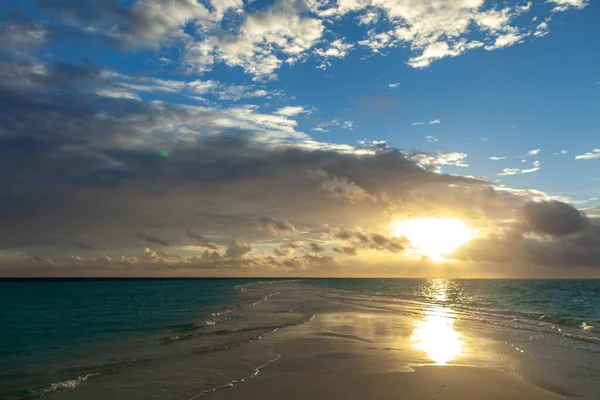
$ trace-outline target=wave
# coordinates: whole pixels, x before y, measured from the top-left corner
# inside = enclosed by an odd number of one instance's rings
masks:
[[[210,315],[213,316],[218,316],[226,314],[246,308],[255,306],[262,303],[267,301],[270,297],[275,296],[280,294],[280,292],[276,292],[267,295],[253,302],[241,304],[231,307],[221,311],[211,313]]]
[[[100,375],[99,373],[90,373],[85,375],[72,379],[65,380],[60,382],[52,383],[47,386],[37,389],[31,390],[30,392],[32,396],[37,397],[46,395],[66,390],[74,389],[91,378]]]
[[[207,327],[213,326],[220,323],[229,321],[234,318],[217,318],[215,319],[210,319],[198,322],[194,322],[178,324],[170,325],[164,328],[167,330],[171,330],[177,332],[183,332],[192,331]]]
[[[259,366],[254,369],[253,373],[241,379],[237,380],[233,380],[223,385],[218,386],[210,389],[205,390],[194,396],[187,400],[193,400],[197,398],[206,394],[215,392],[219,390],[233,387],[236,384],[245,382],[247,380],[257,376],[261,370],[270,364],[280,359],[282,356],[276,353],[275,354],[276,357]],[[271,348],[269,352],[274,353],[272,348]]]

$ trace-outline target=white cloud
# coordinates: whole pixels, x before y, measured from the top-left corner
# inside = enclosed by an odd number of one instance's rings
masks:
[[[507,176],[521,174],[531,173],[540,170],[540,168],[538,167],[533,167],[535,168],[528,169],[508,168],[504,168],[500,173],[496,173],[495,175],[500,176]]]
[[[358,17],[357,17],[359,26],[360,25],[369,25],[374,23],[378,21],[379,19],[379,15],[377,12],[371,11],[367,11],[366,13]]]
[[[200,72],[210,70],[216,61],[222,62],[229,66],[237,66],[243,68],[247,74],[253,75],[255,79],[275,79],[274,73],[284,62],[290,65],[298,61],[320,40],[324,30],[324,26],[321,20],[305,15],[305,4],[301,2],[285,1],[275,2],[266,10],[247,15],[239,27],[233,31],[223,31],[218,35],[207,36],[202,40],[189,44],[186,53],[186,62],[194,69]]]
[[[543,22],[539,24],[538,24],[534,33],[534,36],[537,37],[542,37],[548,34],[549,32],[549,30],[547,22]]]
[[[507,157],[501,157],[493,156],[488,159],[496,161],[499,160],[503,160]]]
[[[431,136],[425,136],[424,138],[426,139],[427,143],[435,143],[439,142],[439,139],[437,137]]]
[[[346,43],[341,39],[337,39],[329,44],[329,48],[326,50],[320,49],[316,49],[315,53],[325,59],[320,67],[325,68],[331,65],[329,58],[344,58],[353,47],[353,45]]]
[[[319,59],[319,67],[326,68],[332,60],[344,58],[356,44],[370,49],[375,53],[384,54],[387,49],[405,46],[412,52],[406,63],[415,68],[425,68],[438,59],[458,56],[468,51],[483,47],[488,50],[495,50],[516,44],[529,37],[540,37],[549,33],[548,19],[536,25],[537,15],[525,21],[517,17],[532,10],[532,3],[508,4],[479,0],[278,0],[266,7],[257,7],[242,0],[208,0],[201,2],[194,0],[137,0],[125,13],[122,21],[103,33],[130,45],[156,47],[174,43],[183,43],[182,60],[187,69],[200,73],[212,70],[217,63],[241,68],[256,80],[276,79],[276,71],[284,65],[292,65],[312,57]],[[351,16],[352,23],[368,26],[368,32],[353,43],[341,38],[336,29],[346,23],[345,16]],[[554,7],[554,12],[585,8],[590,0],[548,0]],[[376,24],[381,18],[386,24]]]
[[[330,131],[321,127],[316,127],[312,129],[313,131],[322,132],[328,132]]]
[[[541,152],[541,149],[534,149],[527,152],[529,153],[527,154],[532,155],[536,155]]]
[[[392,83],[388,84],[388,87],[392,89],[395,89],[399,87],[400,85],[400,83],[398,82],[394,82],[396,83]]]
[[[521,170],[521,172],[519,173],[523,174],[528,173],[535,172],[541,169],[539,167],[535,167],[530,169],[525,169]]]
[[[589,0],[549,0],[546,2],[557,4],[552,11],[555,12],[560,12],[565,11],[571,9],[582,9],[589,4]]]
[[[510,32],[503,35],[496,37],[495,42],[492,44],[485,46],[485,49],[489,51],[511,46],[517,43],[528,35],[522,35],[512,32]]]
[[[420,152],[411,154],[408,156],[420,166],[424,168],[428,168],[433,170],[436,172],[441,172],[441,166],[451,165],[461,167],[468,167],[468,164],[464,163],[468,155],[464,153],[454,152],[443,153],[445,152],[438,152],[434,154],[430,153],[424,153]]]
[[[553,154],[556,155],[564,155],[568,154],[568,151],[566,150],[562,150],[559,152]]]
[[[304,109],[302,106],[285,106],[275,111],[275,114],[281,115],[289,117],[297,115],[306,111]]]
[[[534,161],[533,161],[532,165],[535,167],[539,167],[541,165],[540,161],[536,161],[538,160]]]
[[[439,124],[441,123],[441,119],[435,119],[437,120],[433,120],[426,122],[420,121],[414,122],[413,121],[412,126],[429,125]]]
[[[582,159],[587,160],[600,158],[600,150],[598,147],[591,152],[586,153],[581,155],[578,155],[574,158],[577,160]]]
[[[514,175],[519,174],[521,170],[516,168],[505,168],[499,173],[494,174],[498,176],[503,176]]]
[[[343,121],[341,127],[342,129],[353,130],[355,125],[353,121]]]
[[[106,89],[101,89],[97,91],[96,90],[96,94],[103,97],[116,98],[132,100],[141,100],[139,96],[137,94],[125,91]]]

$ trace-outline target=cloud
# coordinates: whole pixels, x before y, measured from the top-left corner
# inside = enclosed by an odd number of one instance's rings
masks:
[[[148,235],[142,232],[138,232],[136,235],[144,240],[149,243],[158,244],[168,247],[169,247],[169,244],[164,240],[160,238],[153,236]]]
[[[360,46],[382,56],[399,47],[407,47],[410,55],[405,63],[415,68],[427,68],[433,61],[458,56],[478,48],[494,50],[520,43],[529,38],[542,37],[548,32],[550,19],[536,25],[521,16],[544,7],[531,8],[530,3],[505,5],[481,0],[447,2],[440,6],[435,0],[414,1],[410,0],[349,0],[342,2],[331,0],[314,1],[294,0],[279,0],[262,7],[236,0],[203,3],[192,0],[141,0],[125,3],[82,0],[77,2],[58,2],[36,1],[42,16],[35,16],[48,23],[20,23],[25,29],[10,27],[1,37],[12,38],[2,42],[14,47],[36,45],[62,29],[64,38],[102,41],[127,51],[142,48],[175,50],[171,61],[181,69],[201,73],[211,71],[218,65],[240,68],[256,81],[276,79],[279,68],[310,60],[318,68],[328,68],[334,60],[344,59],[353,48]],[[589,2],[585,0],[550,0],[555,12],[585,8]],[[342,37],[343,29],[354,24],[367,27],[352,42]]]
[[[549,0],[547,2],[556,4],[552,11],[555,12],[560,12],[565,11],[571,9],[582,9],[589,4],[588,0]]]
[[[538,167],[532,167],[534,168],[527,169],[509,168],[505,168],[500,172],[495,174],[495,175],[500,176],[507,176],[521,174],[531,173],[540,170],[540,168]]]
[[[568,154],[568,151],[566,150],[562,150],[559,152],[553,154],[556,155],[564,155]]]
[[[591,152],[585,153],[581,155],[578,155],[574,158],[577,160],[583,159],[584,160],[588,160],[593,159],[600,158],[600,149],[596,148],[598,149],[595,149]]]
[[[42,24],[31,21],[21,21],[17,22],[5,21],[0,27],[0,41],[3,45],[4,49],[22,50],[39,47],[45,43],[47,39],[47,30]]]
[[[398,253],[404,251],[409,242],[404,238],[388,237],[388,236],[373,232],[355,231],[342,230],[333,234],[334,239],[341,242],[340,248],[333,250],[340,253],[356,255],[360,249],[366,249],[387,252]]]
[[[436,119],[426,122],[414,122],[413,121],[412,126],[426,125],[430,125],[439,124],[441,123],[441,119]]]
[[[81,242],[76,242],[74,243],[77,248],[81,250],[89,250],[91,251],[95,249],[91,246],[85,243]]]
[[[235,259],[240,258],[251,252],[252,246],[248,244],[241,244],[234,240],[229,245],[226,250],[226,256]]]
[[[503,160],[507,158],[505,157],[501,157],[493,156],[488,159],[496,161],[499,160]]]
[[[399,87],[400,85],[399,81],[394,83],[387,84],[389,85],[387,86],[391,89],[395,89]]]
[[[586,219],[582,213],[571,206],[565,203],[557,201],[546,201],[542,202],[528,202],[520,210],[520,218],[524,225],[524,228],[529,231],[556,236],[562,236],[583,230],[587,223]]]
[[[296,246],[292,244],[287,243],[281,245],[273,250],[274,254],[281,257],[288,257],[288,258],[293,256]]]
[[[346,200],[351,203],[362,203],[372,201],[376,199],[355,183],[350,181],[345,177],[340,178],[329,174],[323,170],[310,170],[307,175],[319,184],[320,190],[333,198]]]
[[[325,251],[325,248],[321,245],[320,244],[315,242],[311,242],[309,245],[309,250],[317,254]]]
[[[284,219],[280,219],[269,217],[261,217],[258,221],[259,228],[270,233],[275,236],[288,236],[293,234],[296,232],[296,228],[288,221]]]
[[[441,166],[451,165],[461,167],[469,167],[465,162],[468,154],[456,152],[446,152],[448,153],[441,152],[433,153],[415,152],[410,155],[410,158],[423,168],[430,169],[434,171],[441,172]]]
[[[354,46],[351,44],[346,43],[341,39],[337,39],[330,43],[329,42],[329,46],[326,50],[322,49],[316,49],[315,53],[324,59],[322,64],[318,67],[324,69],[332,65],[329,60],[333,58],[341,59],[346,57],[349,52]]]
[[[512,32],[510,32],[503,35],[496,37],[494,43],[489,45],[485,46],[485,49],[489,51],[511,46],[519,42],[527,36],[522,35]]]
[[[187,236],[196,240],[198,244],[202,247],[205,247],[213,250],[217,250],[218,248],[215,244],[211,243],[203,236],[195,233],[189,230],[186,230],[186,232]]]
[[[536,29],[533,35],[536,37],[542,37],[548,34],[549,32],[548,23],[544,21],[537,25]]]
[[[567,204],[556,202],[531,202],[524,205],[519,211],[517,221],[507,228],[483,238],[473,240],[455,251],[453,255],[459,259],[478,262],[507,263],[524,263],[532,265],[542,265],[546,268],[559,267],[568,272],[577,266],[600,267],[600,225],[596,222],[583,216],[580,212]]]
[[[276,114],[284,116],[289,117],[295,116],[301,113],[306,112],[303,107],[299,106],[286,106],[275,111],[275,115]]]
[[[541,151],[541,149],[534,149],[529,151],[528,150],[528,155],[536,155],[540,153]]]
[[[427,143],[435,143],[439,142],[439,139],[437,137],[431,136],[425,136],[424,138],[426,139]]]

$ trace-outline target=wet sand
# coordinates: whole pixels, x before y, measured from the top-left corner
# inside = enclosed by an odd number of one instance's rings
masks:
[[[346,321],[350,318],[356,320],[357,316],[331,314],[321,317],[317,316],[310,323],[279,332],[271,338],[274,350],[281,358],[260,370],[257,376],[228,388],[224,388],[202,395],[201,400],[282,399],[296,400],[337,399],[343,400],[361,399],[459,400],[477,399],[494,400],[514,399],[527,400],[558,400],[564,397],[528,383],[501,369],[455,365],[411,365],[406,362],[407,358],[414,350],[407,341],[399,342],[393,348],[379,347],[377,343],[358,336],[331,333],[328,328],[332,321]]]

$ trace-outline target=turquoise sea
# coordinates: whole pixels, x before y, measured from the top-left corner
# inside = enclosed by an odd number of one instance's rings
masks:
[[[146,380],[170,392],[165,398],[190,399],[203,392],[252,375],[261,366],[276,360],[270,348],[244,345],[259,342],[264,336],[283,328],[306,323],[316,311],[307,311],[311,298],[285,297],[285,293],[265,290],[259,294],[245,289],[253,285],[270,285],[263,280],[241,279],[215,279],[47,280],[0,280],[0,399],[24,399],[77,393],[81,385],[94,385],[105,377],[127,376],[127,383],[133,379]],[[485,334],[496,340],[524,348],[543,363],[564,364],[565,373],[584,371],[593,380],[600,370],[600,280],[472,280],[388,279],[299,279],[297,284],[325,298],[335,294],[335,301],[352,305],[396,312],[398,304],[416,314],[428,307],[444,306],[466,324],[488,324],[491,328]]]

